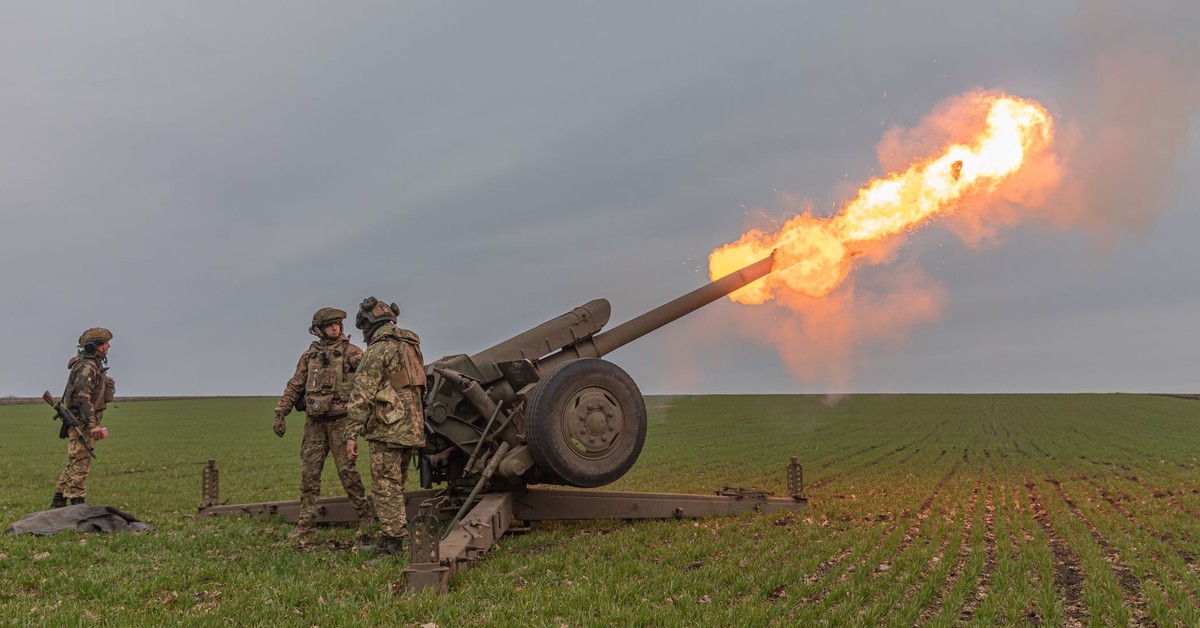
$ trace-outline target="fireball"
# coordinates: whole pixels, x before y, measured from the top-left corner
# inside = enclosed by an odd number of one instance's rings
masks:
[[[843,283],[852,269],[850,262],[855,247],[903,235],[935,219],[953,213],[965,198],[993,193],[1004,180],[1018,172],[1031,157],[1048,149],[1053,140],[1053,125],[1049,113],[1037,102],[1003,94],[980,94],[984,112],[966,138],[950,144],[903,169],[868,182],[831,218],[819,218],[806,213],[794,217],[773,233],[753,229],[734,242],[714,250],[710,256],[710,275],[714,280],[776,252],[772,274],[729,295],[732,300],[747,304],[761,304],[773,299],[780,290],[788,290],[815,298],[825,297]]]

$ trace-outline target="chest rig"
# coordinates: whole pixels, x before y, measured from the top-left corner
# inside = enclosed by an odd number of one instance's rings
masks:
[[[72,407],[78,409],[74,399],[75,392],[84,387],[90,387],[92,410],[101,413],[106,407],[107,403],[112,401],[115,393],[115,383],[111,377],[107,376],[107,368],[102,365],[102,361],[96,358],[89,357],[85,358],[81,357],[71,361],[70,366],[71,371],[62,399]]]
[[[329,344],[313,343],[308,354],[308,374],[305,391],[305,411],[311,416],[318,417],[330,415],[336,404],[344,413],[345,402],[349,399],[351,377],[346,350],[349,342],[341,341]]]

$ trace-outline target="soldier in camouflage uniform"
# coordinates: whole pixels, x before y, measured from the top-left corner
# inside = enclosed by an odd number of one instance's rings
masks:
[[[115,382],[107,374],[107,355],[113,335],[108,329],[96,327],[86,330],[79,339],[79,353],[68,362],[70,373],[61,402],[82,424],[86,435],[93,444],[102,438],[100,425],[107,403],[111,401],[115,392]],[[56,491],[52,499],[51,508],[63,507],[68,504],[85,504],[86,491],[85,482],[90,470],[91,457],[85,447],[72,437],[68,442],[68,463],[59,478]],[[58,435],[65,440],[69,435],[65,425]]]
[[[404,490],[408,466],[415,450],[425,445],[423,400],[426,380],[417,334],[395,326],[397,306],[385,304],[371,297],[361,303],[355,325],[363,331],[368,344],[351,392],[345,435],[347,453],[353,459],[357,457],[357,438],[362,435],[368,442],[372,480],[372,495],[381,526],[381,534],[377,549],[383,555],[401,553],[403,538],[407,535]]]
[[[352,378],[362,359],[363,351],[349,342],[349,337],[342,333],[342,324],[347,312],[334,308],[323,308],[315,312],[309,332],[318,338],[301,356],[293,376],[287,383],[275,409],[274,432],[283,438],[286,428],[285,418],[293,407],[304,410],[306,417],[301,448],[301,483],[300,514],[297,527],[289,534],[289,538],[302,538],[315,530],[316,503],[320,494],[321,475],[327,455],[332,454],[341,482],[358,516],[360,538],[365,538],[368,529],[375,521],[365,494],[365,489],[354,461],[348,457],[343,446],[346,410]]]

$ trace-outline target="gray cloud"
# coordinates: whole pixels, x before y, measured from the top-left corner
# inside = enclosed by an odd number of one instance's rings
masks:
[[[1194,93],[1169,91],[1169,121],[1142,129],[1096,105],[1096,67],[1115,52],[1109,41],[1176,61],[1160,77],[1192,79],[1197,52],[1185,25],[1197,23],[1191,6],[1164,4],[1130,19],[1115,8],[913,5],[790,7],[740,3],[568,6],[278,3],[107,3],[102,6],[22,5],[0,25],[0,211],[4,219],[1,325],[10,332],[0,370],[0,394],[30,395],[59,387],[78,332],[97,323],[114,328],[113,371],[128,394],[277,394],[306,341],[310,312],[326,304],[350,309],[368,293],[400,301],[404,322],[423,336],[427,357],[476,350],[597,296],[610,298],[617,323],[705,282],[708,250],[736,238],[757,210],[782,218],[806,200],[828,212],[878,170],[874,147],[892,125],[912,126],[939,101],[979,85],[1044,101],[1076,135],[1075,152],[1098,163],[1073,174],[1075,220],[1050,231],[1029,227],[1003,230],[995,246],[970,247],[937,226],[913,235],[898,255],[945,289],[941,318],[915,325],[907,339],[857,348],[846,386],[853,390],[1160,390],[1194,388],[1195,254],[1184,236],[1200,228],[1200,195],[1178,185],[1196,166]],[[721,327],[744,310],[724,301],[613,355],[648,392],[826,391],[829,379],[797,380],[776,354]],[[1100,159],[1088,132],[1116,121],[1143,140],[1132,172]],[[1154,209],[1135,221],[1112,219],[1100,254],[1077,226],[1099,222],[1098,198],[1124,209],[1151,198]]]

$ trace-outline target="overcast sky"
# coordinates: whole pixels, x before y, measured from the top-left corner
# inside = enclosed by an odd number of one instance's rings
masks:
[[[891,128],[915,129],[940,102],[973,89],[996,89],[1041,102],[1056,117],[1063,188],[1024,209],[1032,216],[977,243],[936,222],[907,237],[892,265],[864,268],[832,300],[855,294],[859,318],[873,300],[906,299],[894,283],[912,275],[937,304],[885,334],[866,328],[841,331],[840,350],[790,360],[746,325],[802,325],[794,311],[720,301],[611,355],[649,393],[840,392],[1200,391],[1200,197],[1196,135],[1200,100],[1200,4],[1182,1],[1143,3],[1136,14],[1109,3],[758,3],[754,2],[454,3],[204,2],[4,3],[0,32],[0,211],[3,217],[0,395],[60,394],[79,333],[97,324],[114,330],[110,366],[121,395],[279,394],[311,337],[306,332],[313,311],[327,305],[352,311],[368,294],[401,304],[401,324],[420,334],[426,358],[477,351],[598,296],[611,300],[614,325],[707,282],[707,254],[768,217],[783,220],[806,208],[828,216],[881,169],[877,148]],[[1068,220],[1038,220],[1052,206],[1078,205]]]

